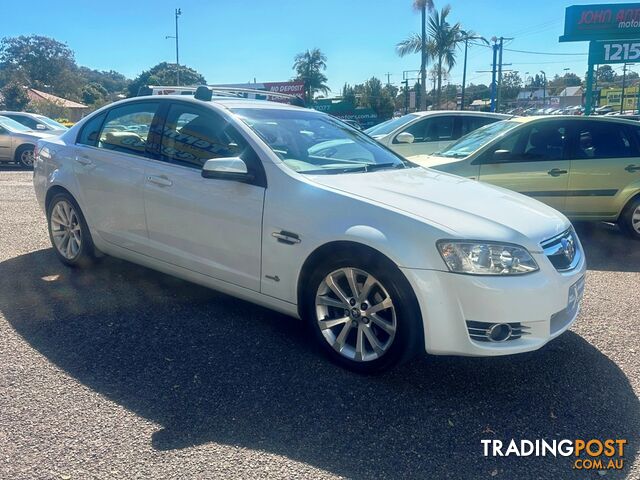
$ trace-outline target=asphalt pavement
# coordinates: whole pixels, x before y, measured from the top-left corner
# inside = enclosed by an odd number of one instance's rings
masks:
[[[210,290],[109,257],[90,270],[72,270],[60,264],[50,248],[45,219],[34,198],[30,172],[0,167],[0,479],[173,478],[341,478],[503,479],[640,478],[640,327],[640,243],[627,240],[613,225],[578,225],[589,263],[583,308],[575,327],[539,351],[517,356],[494,358],[423,357],[380,376],[360,376],[328,363],[313,345],[301,322]],[[480,439],[502,439],[622,438],[628,441],[623,472],[578,471],[572,468],[573,458],[535,457],[483,458]]]

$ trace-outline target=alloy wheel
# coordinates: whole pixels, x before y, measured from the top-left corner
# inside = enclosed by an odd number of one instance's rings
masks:
[[[330,346],[341,355],[357,362],[365,362],[377,359],[387,352],[393,343],[397,329],[396,310],[392,298],[381,282],[370,274],[360,269],[345,267],[329,273],[320,284],[316,296],[316,320],[323,336]]]
[[[82,232],[79,218],[73,206],[67,200],[61,200],[52,208],[50,221],[51,233],[55,247],[62,256],[69,260],[73,260],[80,252],[82,245]]]
[[[20,161],[23,166],[29,167],[33,167],[34,163],[34,153],[33,149],[24,149],[20,155]]]
[[[635,232],[639,234],[640,234],[640,205],[638,205],[633,212],[631,216],[631,225]]]

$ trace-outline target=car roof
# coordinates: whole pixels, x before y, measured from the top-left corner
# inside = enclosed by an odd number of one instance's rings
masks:
[[[638,126],[638,121],[633,119],[627,119],[621,116],[614,116],[610,117],[600,116],[587,116],[565,115],[555,115],[551,116],[545,115],[533,115],[535,116],[519,117],[515,117],[510,120],[521,123],[525,123],[549,121],[566,120],[585,121],[589,120],[594,121],[622,123]]]
[[[466,110],[432,110],[428,111],[413,112],[412,115],[420,116],[441,115],[451,115],[468,116],[466,115],[475,116],[481,116],[506,119],[511,117],[514,115],[491,112],[482,112]]]

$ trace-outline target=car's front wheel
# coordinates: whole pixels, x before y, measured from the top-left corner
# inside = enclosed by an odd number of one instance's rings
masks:
[[[629,203],[620,217],[618,223],[622,230],[631,237],[637,240],[640,240],[640,197],[633,200]]]
[[[20,164],[24,168],[33,169],[34,163],[34,147],[30,145],[24,145],[19,147],[16,151],[15,157],[16,163]]]
[[[385,370],[414,356],[423,346],[421,316],[417,301],[407,280],[397,267],[385,259],[376,258],[360,259],[351,255],[344,255],[321,264],[310,277],[305,305],[305,315],[310,323],[315,337],[326,354],[335,362],[349,369],[363,373],[372,373]]]
[[[90,233],[82,213],[76,201],[68,193],[59,193],[54,196],[48,204],[47,215],[50,239],[58,258],[67,265],[74,267],[82,267],[93,263],[95,256],[94,248]]]

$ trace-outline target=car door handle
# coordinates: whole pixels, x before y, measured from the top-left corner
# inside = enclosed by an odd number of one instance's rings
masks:
[[[165,187],[171,186],[174,184],[173,183],[168,177],[164,176],[148,176],[147,179],[148,182],[158,186]]]
[[[555,177],[568,173],[568,171],[566,170],[555,168],[547,172],[548,174],[549,175]]]
[[[93,163],[88,157],[84,156],[76,156],[75,161],[80,164],[86,166],[90,165]]]
[[[636,165],[632,164],[630,165],[628,165],[625,169],[626,171],[631,173],[633,172],[640,171],[640,165]]]

